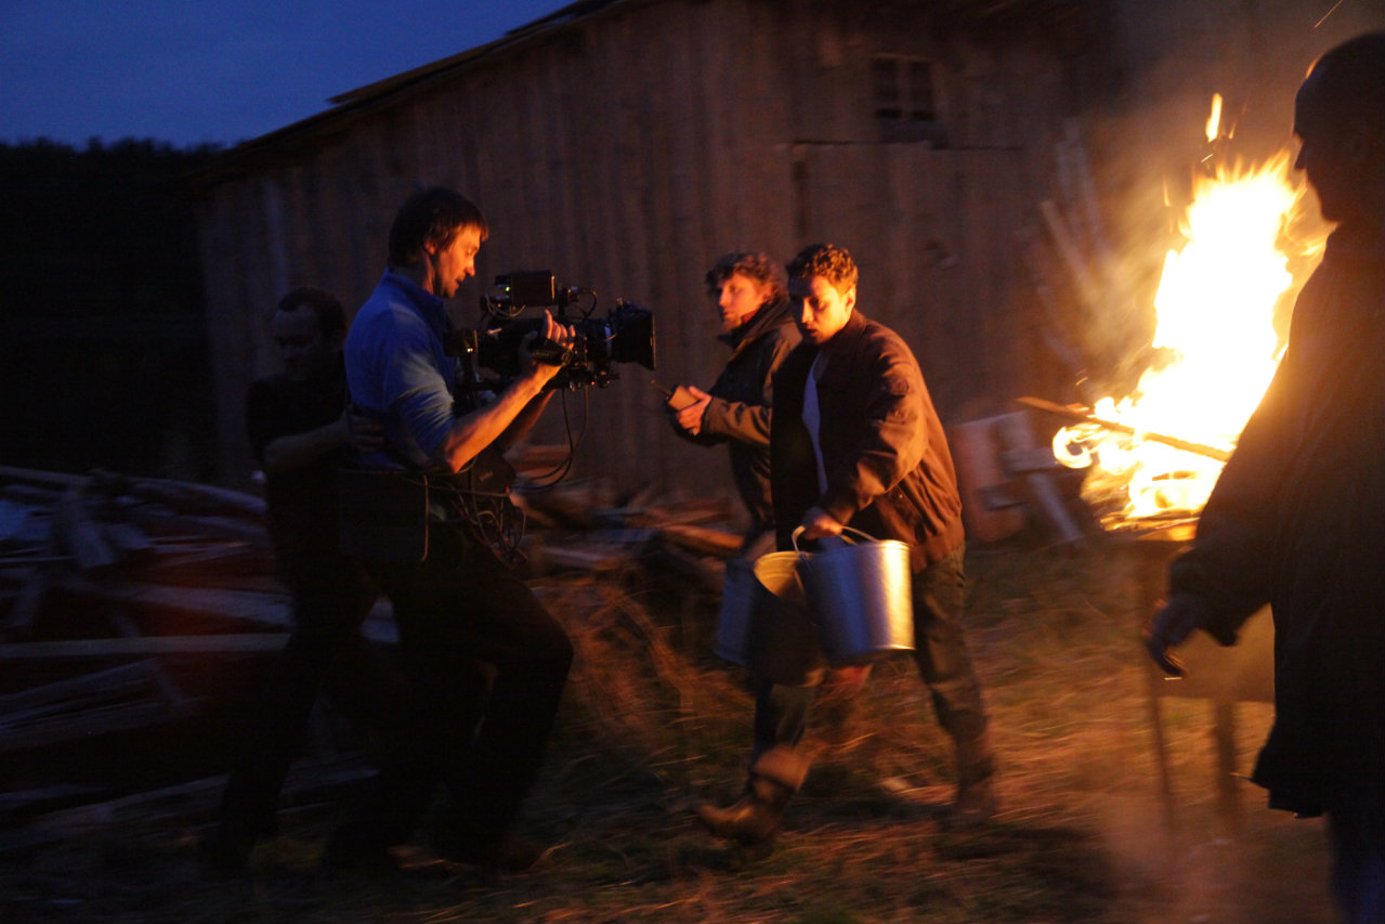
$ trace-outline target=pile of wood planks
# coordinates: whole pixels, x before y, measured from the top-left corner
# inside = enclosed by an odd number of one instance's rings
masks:
[[[227,714],[227,698],[243,696],[255,675],[284,644],[292,624],[292,600],[276,578],[261,496],[209,485],[96,472],[81,475],[0,467],[0,796],[0,830],[13,818],[33,816],[36,806],[52,802],[66,812],[89,798],[130,798],[128,787],[115,791],[76,771],[85,751],[128,738],[134,748],[181,746],[155,737],[167,728],[192,726],[178,741],[209,735]],[[622,496],[607,486],[570,479],[544,490],[519,488],[513,497],[526,514],[525,549],[530,577],[546,580],[645,582],[657,573],[673,575],[678,586],[712,596],[720,593],[724,560],[737,552],[741,538],[725,500],[657,501],[645,491]],[[363,627],[366,637],[389,646],[396,639],[389,600],[381,598]],[[317,750],[315,758],[333,766],[344,755]],[[60,755],[37,771],[36,753]],[[150,790],[172,785],[166,778],[150,784]]]
[[[277,650],[291,615],[286,593],[272,578],[272,559],[263,521],[263,501],[255,496],[206,485],[95,472],[76,475],[4,467],[0,469],[0,663],[0,754],[61,744],[187,718],[196,711],[199,697],[167,662],[168,655],[208,656]]]

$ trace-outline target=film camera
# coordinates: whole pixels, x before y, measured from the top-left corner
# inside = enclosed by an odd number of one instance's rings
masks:
[[[522,271],[496,277],[495,285],[481,295],[482,320],[476,329],[454,332],[453,351],[474,361],[476,366],[503,376],[520,374],[520,346],[531,332],[540,335],[529,347],[530,355],[542,362],[562,367],[548,387],[580,388],[592,385],[603,388],[618,377],[614,364],[634,362],[652,370],[656,367],[653,313],[621,298],[605,317],[595,317],[596,295],[591,289],[558,287],[554,274],[547,271]],[[539,312],[548,308],[556,320],[573,328],[576,341],[567,349],[543,337],[543,317],[523,317],[526,308]]]

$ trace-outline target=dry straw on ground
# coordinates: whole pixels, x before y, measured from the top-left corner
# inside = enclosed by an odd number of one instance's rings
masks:
[[[950,754],[924,690],[903,659],[880,664],[863,693],[829,695],[812,731],[819,758],[805,791],[791,807],[778,848],[768,859],[750,862],[705,836],[689,811],[697,798],[732,798],[741,784],[752,708],[744,677],[709,654],[716,600],[677,575],[641,570],[543,578],[538,590],[574,635],[579,657],[544,777],[526,812],[524,831],[556,845],[539,869],[496,882],[412,852],[408,874],[384,878],[325,876],[315,865],[337,809],[327,804],[286,813],[281,838],[258,849],[248,878],[210,876],[197,857],[197,824],[157,819],[121,824],[78,840],[0,855],[0,918],[8,922],[293,922],[377,921],[424,924],[459,921],[922,922],[945,924],[1239,922],[1313,924],[1330,921],[1320,827],[1266,812],[1260,793],[1246,784],[1239,823],[1216,814],[1207,706],[1197,701],[1165,701],[1176,812],[1171,826],[1159,801],[1137,629],[1144,610],[1119,547],[1097,547],[1084,552],[1018,548],[971,552],[970,642],[986,687],[1001,761],[999,816],[979,828],[952,829],[941,811],[951,792]],[[1239,765],[1247,769],[1269,714],[1264,705],[1244,705]]]

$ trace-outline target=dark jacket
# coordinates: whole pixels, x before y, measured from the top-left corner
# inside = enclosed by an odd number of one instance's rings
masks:
[[[311,575],[331,574],[341,568],[338,537],[339,505],[335,471],[347,454],[344,448],[300,470],[266,475],[267,526],[274,547],[278,575],[292,586]],[[344,370],[338,362],[327,376],[298,382],[281,373],[251,383],[246,396],[246,430],[257,461],[264,465],[266,447],[276,439],[317,429],[339,419],[348,403]]]
[[[756,529],[768,529],[773,521],[769,479],[770,473],[769,442],[773,376],[801,338],[790,316],[786,299],[764,305],[745,325],[720,338],[733,348],[725,368],[708,392],[713,396],[705,410],[700,433],[692,440],[706,445],[728,443],[733,479]]]
[[[1263,604],[1270,603],[1275,627],[1275,721],[1251,779],[1270,789],[1272,806],[1313,814],[1332,806],[1335,794],[1385,781],[1385,361],[1385,241],[1378,235],[1352,242],[1340,230],[1331,238],[1323,261],[1297,300],[1288,349],[1262,402],[1250,419],[1203,512],[1193,547],[1171,567],[1171,592],[1197,595],[1209,608],[1202,627],[1225,645],[1233,642],[1242,623]]]
[[[898,539],[911,545],[911,566],[918,572],[956,549],[964,541],[960,496],[945,434],[911,350],[897,334],[854,310],[844,328],[821,348],[827,361],[818,388],[821,421],[820,438],[828,482],[826,493],[819,491],[816,462],[809,433],[802,420],[804,385],[819,348],[805,341],[787,357],[774,383],[771,447],[773,499],[780,548],[789,549],[791,533],[811,506],[819,506],[836,519],[880,539]]]

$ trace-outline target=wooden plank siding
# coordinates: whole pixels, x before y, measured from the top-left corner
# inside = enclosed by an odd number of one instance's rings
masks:
[[[852,248],[863,268],[862,307],[899,330],[915,347],[945,418],[980,398],[1018,395],[1046,363],[1024,319],[1030,311],[1013,232],[1019,223],[1033,223],[1050,183],[1052,142],[1065,116],[1061,61],[1041,26],[975,34],[954,22],[938,25],[924,3],[866,4],[801,0],[634,0],[616,3],[366,105],[282,140],[238,170],[231,150],[227,168],[206,191],[202,224],[208,312],[214,341],[222,463],[229,481],[250,470],[241,414],[248,382],[278,367],[264,319],[279,295],[293,285],[316,284],[339,293],[351,312],[366,298],[384,268],[387,230],[397,205],[418,185],[453,185],[477,201],[493,224],[478,260],[479,282],[516,269],[551,269],[562,283],[595,288],[603,311],[623,296],[655,311],[660,369],[620,366],[621,380],[610,389],[565,398],[575,424],[587,426],[577,471],[706,496],[732,493],[724,453],[700,450],[674,438],[647,380],[709,384],[727,355],[703,289],[703,272],[718,255],[731,249],[763,249],[785,259],[811,240],[831,239]],[[935,63],[949,148],[883,141],[872,100],[871,56],[877,53],[923,56]],[[470,285],[451,308],[460,324],[474,320],[480,285]],[[536,437],[546,442],[561,438],[562,414],[550,411]]]

